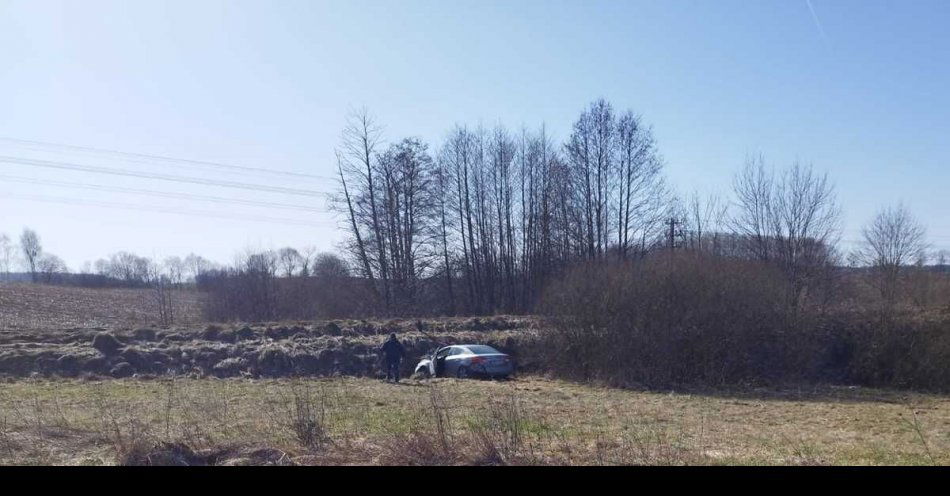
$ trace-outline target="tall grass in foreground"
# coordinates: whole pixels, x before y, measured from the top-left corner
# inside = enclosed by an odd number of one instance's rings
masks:
[[[463,464],[504,465],[529,464],[948,464],[946,426],[950,405],[944,397],[843,388],[788,392],[762,397],[673,394],[598,388],[528,377],[505,383],[440,379],[391,385],[364,379],[299,380],[213,380],[22,381],[0,384],[0,464],[271,465],[369,464],[432,465]]]
[[[8,398],[0,420],[0,461],[39,464],[61,463],[73,443],[83,444],[85,453],[69,463],[85,464],[158,465],[335,464],[430,465],[613,464],[670,464],[705,463],[704,457],[688,433],[667,431],[633,424],[620,435],[598,430],[584,433],[570,432],[556,428],[557,421],[535,410],[513,392],[489,395],[480,405],[459,405],[440,383],[419,383],[418,402],[380,417],[365,411],[363,393],[335,384],[294,381],[260,384],[260,396],[246,397],[247,388],[237,387],[230,381],[215,381],[208,387],[193,388],[188,380],[172,380],[156,385],[157,394],[129,398],[120,393],[125,384],[107,383],[88,385],[92,392],[82,399],[82,409],[74,405],[64,410],[58,397]]]

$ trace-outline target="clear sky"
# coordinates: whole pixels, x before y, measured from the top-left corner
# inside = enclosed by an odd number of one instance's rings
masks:
[[[324,176],[333,174],[333,155],[347,109],[366,105],[385,126],[387,139],[419,135],[435,148],[453,123],[547,126],[560,140],[583,107],[598,96],[635,111],[654,126],[670,179],[680,191],[725,192],[747,154],[761,153],[776,166],[799,160],[831,173],[845,212],[845,240],[851,240],[879,206],[903,201],[927,224],[932,244],[950,250],[950,2],[857,0],[705,1],[334,1],[18,1],[0,0],[0,137],[65,144]],[[63,186],[77,183],[296,204],[324,210],[323,197],[225,188],[28,165],[22,158],[325,192],[333,185],[316,177],[240,174],[210,167],[37,147],[0,139],[0,156],[21,159],[0,164],[0,231],[17,236],[25,225],[38,230],[47,250],[64,258],[71,268],[122,249],[157,258],[194,251],[226,263],[241,249],[309,245],[331,250],[341,237],[328,213],[155,197]],[[199,216],[131,210],[116,205],[134,204],[215,215]],[[36,202],[37,198],[98,202],[98,206]]]

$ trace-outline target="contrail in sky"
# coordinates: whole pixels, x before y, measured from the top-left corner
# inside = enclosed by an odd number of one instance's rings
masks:
[[[827,45],[828,39],[826,34],[816,13],[810,0],[804,0],[810,12],[814,22],[821,36]]]

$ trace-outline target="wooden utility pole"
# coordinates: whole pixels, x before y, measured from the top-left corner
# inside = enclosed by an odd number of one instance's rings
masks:
[[[666,222],[669,227],[668,237],[669,247],[671,252],[675,251],[676,245],[675,241],[676,235],[676,226],[682,223],[675,218],[676,217],[672,217]]]

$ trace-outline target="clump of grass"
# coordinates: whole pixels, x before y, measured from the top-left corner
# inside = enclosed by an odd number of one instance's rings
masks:
[[[289,393],[278,389],[275,396],[266,398],[263,406],[267,411],[267,422],[281,427],[283,431],[289,434],[299,446],[310,451],[318,451],[324,449],[331,441],[329,430],[329,407],[330,403],[329,392],[325,386],[321,386],[315,392],[312,384],[293,381],[289,388]]]
[[[477,459],[480,464],[489,464],[494,465],[515,463],[520,461],[529,463],[537,458],[529,445],[528,433],[529,419],[522,404],[514,394],[504,396],[501,400],[490,396],[488,403],[488,409],[486,413],[478,417],[470,425],[470,434],[475,444],[478,448]]]
[[[456,447],[453,443],[452,422],[448,404],[439,386],[432,385],[428,389],[428,405],[412,418],[408,431],[391,433],[389,440],[384,445],[385,452],[382,458],[383,463],[389,465],[449,465],[455,463],[458,457]]]
[[[135,414],[135,403],[113,404],[107,401],[101,390],[97,388],[94,393],[101,426],[99,432],[112,447],[119,465],[138,465],[139,461],[145,459],[147,450],[157,441],[147,423],[141,421],[139,416]]]
[[[319,397],[314,397],[309,384],[302,387],[296,385],[292,387],[293,401],[293,414],[290,420],[290,426],[300,444],[306,448],[319,449],[329,440],[326,424],[326,389],[321,387]]]
[[[926,455],[932,465],[936,465],[937,464],[928,442],[919,418],[918,412],[916,410],[912,410],[912,420],[902,417],[902,419],[909,427],[913,431],[923,447]]]

